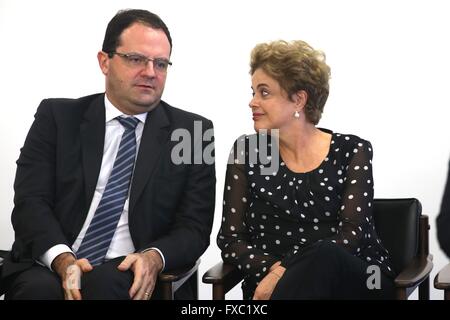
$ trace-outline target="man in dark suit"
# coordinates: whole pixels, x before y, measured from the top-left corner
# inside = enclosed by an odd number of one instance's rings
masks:
[[[170,106],[161,100],[172,50],[172,41],[167,27],[157,15],[143,10],[125,10],[118,13],[108,24],[102,49],[98,54],[98,61],[106,80],[106,92],[76,99],[45,99],[40,105],[19,157],[15,183],[15,205],[12,216],[15,238],[11,253],[4,261],[2,277],[8,280],[7,299],[147,299],[158,297],[154,291],[157,276],[160,271],[192,265],[208,247],[213,218],[215,193],[212,122],[202,117]],[[177,135],[185,138],[181,150]]]
[[[450,164],[449,162],[448,175],[445,188],[441,204],[440,212],[436,220],[438,240],[441,248],[449,258],[450,256]]]

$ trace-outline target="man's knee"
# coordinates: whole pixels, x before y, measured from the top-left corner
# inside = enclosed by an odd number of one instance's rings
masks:
[[[64,292],[62,287],[62,283],[59,277],[53,272],[44,267],[39,266],[35,266],[21,273],[11,280],[4,298],[10,300],[60,300],[64,299]]]

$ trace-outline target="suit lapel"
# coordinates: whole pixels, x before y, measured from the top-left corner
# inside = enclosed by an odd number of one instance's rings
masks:
[[[147,182],[155,168],[155,167],[169,135],[169,128],[170,122],[168,118],[163,104],[161,102],[154,110],[148,113],[141,139],[132,182],[130,197],[129,213],[132,213],[137,201],[139,198]]]
[[[88,108],[80,127],[81,145],[83,167],[85,186],[85,196],[87,209],[88,207],[89,209],[97,182],[102,162],[105,133],[105,117],[104,94],[102,94],[94,100]]]

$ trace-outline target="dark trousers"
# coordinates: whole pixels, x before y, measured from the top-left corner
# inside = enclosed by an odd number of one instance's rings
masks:
[[[81,282],[81,294],[83,299],[130,299],[128,292],[132,285],[134,274],[130,271],[122,272],[116,268],[125,257],[121,257],[109,261],[96,267],[90,272],[82,275]],[[36,265],[15,276],[10,282],[9,287],[5,295],[5,299],[10,300],[59,300],[64,299],[64,293],[62,287],[62,281],[56,273],[51,271],[47,268],[39,265]]]
[[[271,298],[275,300],[304,299],[393,299],[395,296],[395,289],[393,280],[379,271],[380,279],[380,284],[379,288],[369,289],[368,282],[372,283],[369,278],[375,273],[368,271],[369,263],[353,255],[340,246],[329,242],[323,241],[316,244],[305,250],[295,258],[289,266],[275,288]]]
[[[83,275],[81,279],[81,291],[82,299],[87,300],[129,300],[129,289],[131,288],[134,278],[133,272],[129,271],[123,272],[118,270],[117,267],[125,257],[118,257],[94,268],[93,270]],[[58,275],[47,268],[39,265],[35,265],[29,269],[13,276],[7,281],[5,299],[8,300],[60,300],[64,299],[64,293],[62,287],[62,282]],[[175,293],[175,299],[180,300],[191,300],[196,298],[195,293],[196,282],[190,281],[186,281]],[[162,293],[158,283],[158,281],[153,292],[151,299],[156,300],[162,299]]]

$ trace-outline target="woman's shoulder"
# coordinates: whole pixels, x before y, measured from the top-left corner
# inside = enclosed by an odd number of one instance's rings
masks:
[[[332,144],[338,145],[343,147],[346,148],[367,148],[372,149],[372,146],[370,141],[359,136],[354,134],[346,133],[341,133],[333,132],[332,135]]]
[[[242,134],[234,140],[233,144],[230,151],[228,160],[228,164],[243,164],[247,162],[246,159],[248,158],[249,142],[254,136],[255,138],[256,134]]]
[[[334,132],[332,135],[331,146],[330,151],[330,155],[334,156],[339,162],[340,160],[343,166],[348,165],[354,159],[361,159],[361,157],[365,159],[372,159],[373,155],[372,146],[369,140],[364,139],[359,136],[354,134],[344,133],[338,133]]]

